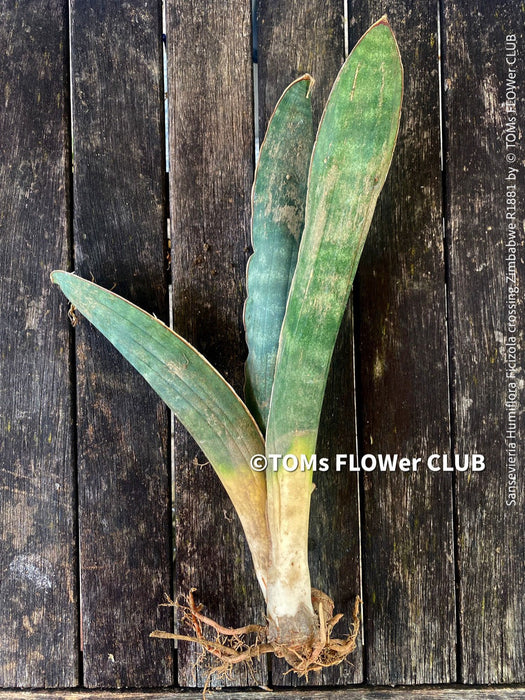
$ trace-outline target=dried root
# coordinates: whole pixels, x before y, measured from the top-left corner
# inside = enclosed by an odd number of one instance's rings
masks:
[[[322,592],[312,589],[312,603],[319,620],[319,630],[317,638],[313,644],[290,647],[266,641],[267,627],[254,624],[239,628],[227,628],[202,614],[203,605],[195,603],[194,596],[195,589],[191,589],[187,597],[173,601],[169,600],[165,605],[173,606],[181,610],[182,620],[190,629],[192,634],[174,634],[161,631],[153,631],[150,636],[192,642],[200,645],[203,651],[217,658],[219,662],[211,671],[220,676],[227,676],[235,664],[242,663],[249,664],[253,659],[269,653],[274,653],[277,657],[285,659],[290,666],[290,670],[301,676],[341,663],[355,650],[359,627],[359,606],[362,601],[357,597],[354,605],[352,629],[346,638],[331,638],[334,626],[343,618],[342,614],[333,615],[334,602]],[[214,635],[216,639],[208,639],[209,631]]]

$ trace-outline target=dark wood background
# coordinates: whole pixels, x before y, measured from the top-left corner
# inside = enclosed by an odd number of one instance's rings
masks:
[[[501,697],[519,697],[502,685],[525,683],[523,471],[519,473],[517,505],[507,507],[505,340],[507,336],[506,227],[506,36],[516,35],[518,91],[517,111],[518,277],[524,286],[525,167],[522,130],[525,126],[525,10],[514,0],[414,0],[344,2],[340,0],[260,0],[253,12],[249,0],[166,0],[164,13],[159,0],[101,1],[27,0],[0,8],[0,688],[116,688],[201,687],[207,675],[194,648],[148,637],[152,628],[173,629],[172,610],[158,606],[164,595],[196,587],[210,615],[229,625],[263,620],[264,608],[235,512],[195,445],[143,381],[83,319],[72,329],[66,301],[48,279],[54,268],[74,269],[167,320],[172,309],[173,323],[241,391],[245,349],[242,330],[245,265],[250,252],[249,211],[256,131],[263,135],[272,108],[287,83],[306,71],[314,74],[316,118],[345,55],[370,24],[387,12],[399,42],[405,69],[405,93],[402,124],[392,169],[382,193],[335,356],[325,403],[319,451],[325,453],[484,454],[487,467],[482,473],[319,474],[313,499],[310,550],[313,584],[329,593],[348,620],[355,596],[363,592],[363,636],[351,662],[308,679],[307,686],[353,686],[391,685],[453,686],[499,684]],[[276,662],[236,670],[222,686],[290,686],[298,683]],[[522,290],[518,301],[518,354],[523,360],[525,319]],[[163,33],[167,43],[168,117],[164,118]],[[169,179],[166,174],[165,126],[169,126]],[[523,424],[523,373],[517,420]],[[451,697],[446,690],[435,689],[427,697]],[[518,435],[519,465],[525,453]]]

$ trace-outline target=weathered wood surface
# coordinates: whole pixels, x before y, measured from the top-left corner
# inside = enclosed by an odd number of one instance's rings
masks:
[[[188,339],[242,394],[244,350],[242,316],[245,293],[244,278],[249,246],[250,189],[253,176],[253,131],[251,33],[250,3],[234,0],[218,3],[183,2],[167,2],[167,32],[170,102],[170,207],[174,329]],[[236,626],[264,620],[263,600],[254,575],[250,556],[237,516],[215,473],[182,427],[176,424],[174,457],[176,557],[175,592],[186,593],[195,586],[208,615],[226,625]],[[183,686],[202,686],[206,679],[207,670],[196,664],[201,652],[197,646],[181,643],[178,649],[178,681]],[[251,671],[238,667],[224,685],[247,685],[267,682],[266,664],[258,661]]]
[[[211,699],[216,698],[233,697],[237,700],[323,700],[327,698],[337,700],[401,700],[407,697],[414,700],[515,700],[525,697],[525,687],[508,687],[466,688],[459,686],[444,688],[411,688],[406,686],[397,688],[361,688],[318,690],[308,689],[301,690],[267,691],[244,690],[232,691],[207,691],[207,697]],[[202,692],[174,691],[143,691],[124,692],[96,691],[87,692],[83,691],[24,692],[18,691],[0,692],[0,700],[73,700],[134,700],[141,698],[156,700],[170,700],[174,698],[183,698],[187,700],[202,700]]]
[[[438,38],[436,7],[434,2],[397,2],[393,5],[373,1],[356,5],[349,20],[351,44],[359,37],[374,19],[387,12],[401,49],[405,75],[405,89],[400,131],[390,174],[380,199],[355,284],[359,424],[360,454],[387,454],[426,459],[429,455],[448,453],[450,440],[445,295],[445,270],[442,234],[442,202],[440,160]],[[456,679],[454,560],[451,474],[432,473],[421,465],[417,472],[363,473],[363,589],[364,593],[366,680],[371,683],[447,683]]]
[[[479,453],[485,456],[486,470],[475,475],[457,474],[456,479],[459,635],[461,666],[459,680],[467,683],[512,682],[525,680],[525,614],[523,588],[525,576],[525,514],[522,483],[524,410],[523,406],[524,298],[525,270],[523,243],[525,180],[523,144],[525,55],[524,6],[514,2],[458,2],[444,2],[444,68],[447,147],[447,239],[449,244],[452,386],[454,426],[453,447],[458,454]],[[518,470],[517,484],[512,481],[512,466]],[[516,90],[506,80],[515,80]]]
[[[80,320],[74,353],[65,302],[49,283],[50,270],[70,266],[166,319],[168,282],[160,8],[157,2],[71,3],[71,36],[68,32],[67,3],[31,0],[0,9],[0,76],[4,105],[0,113],[0,348],[0,687],[158,687],[175,684],[172,643],[148,638],[150,628],[170,629],[171,610],[155,607],[171,589],[170,497],[167,413],[162,404],[101,337]],[[509,495],[508,379],[509,357],[508,229],[506,215],[507,131],[505,36],[516,34],[518,85],[524,85],[524,9],[512,0],[469,3],[444,0],[442,11],[445,172],[439,169],[439,84],[436,6],[431,2],[349,3],[349,47],[386,9],[402,50],[406,81],[403,120],[395,159],[365,251],[354,297],[359,451],[426,458],[430,453],[483,453],[488,468],[480,474],[365,474],[358,485],[355,474],[319,474],[312,507],[311,562],[314,583],[330,593],[347,618],[363,572],[365,637],[352,662],[309,681],[332,689],[275,692],[277,698],[525,698],[525,688],[333,689],[350,683],[513,683],[525,681],[523,491],[518,489],[515,506],[504,504]],[[171,150],[170,185],[174,324],[241,390],[245,349],[241,339],[245,266],[249,251],[249,197],[254,164],[250,3],[243,0],[214,4],[171,1],[167,5]],[[182,429],[175,427],[176,594],[196,585],[209,613],[227,625],[263,619],[264,609],[240,526],[217,478]],[[259,1],[259,135],[286,83],[305,70],[315,75],[316,116],[344,55],[343,2]],[[330,377],[320,449],[327,454],[355,452],[351,310]],[[269,675],[265,664],[234,673],[230,686],[295,684],[276,662]],[[178,652],[178,684],[193,687],[203,685],[207,671],[193,667],[199,652],[182,644]],[[1,698],[111,698],[108,692],[30,692],[0,692]],[[522,144],[524,96],[518,89],[516,183],[522,199],[525,188]],[[522,392],[523,288],[517,296],[517,381]],[[521,460],[522,400],[518,395],[516,453]],[[177,697],[181,693],[139,691],[118,697]],[[523,243],[516,244],[518,283],[524,280]],[[228,696],[262,698],[266,693],[227,690]],[[518,240],[522,239],[523,206],[518,196]],[[71,39],[72,93],[70,97],[67,46]],[[74,439],[78,436],[78,495]],[[70,163],[70,135],[74,146],[74,172]],[[70,244],[70,221],[74,230],[74,258]],[[441,216],[446,218],[444,246]]]
[[[259,134],[263,137],[272,111],[286,86],[302,74],[310,73],[315,81],[311,96],[316,126],[319,120],[331,86],[345,57],[344,3],[339,0],[303,3],[299,1],[280,3],[260,0],[257,15],[258,39],[258,74]],[[343,613],[345,617],[336,630],[345,635],[351,622],[355,598],[361,592],[360,569],[358,481],[355,474],[332,471],[314,476],[316,487],[312,499],[309,541],[309,556],[313,586],[324,591],[334,599],[336,612]],[[354,453],[356,449],[356,429],[354,407],[354,386],[352,314],[349,310],[338,341],[323,410],[323,420],[318,443],[318,454],[328,457],[333,464],[337,453]],[[272,682],[277,685],[332,685],[362,682],[362,648],[361,644],[348,663],[311,676],[307,681],[286,673],[288,665],[276,659],[272,660]]]
[[[20,4],[4,3],[0,9],[0,82],[2,98],[0,113],[0,473],[0,686],[65,686],[78,684],[78,597],[75,496],[75,465],[72,440],[73,431],[70,377],[70,336],[64,307],[58,306],[48,277],[52,269],[69,265],[68,218],[69,163],[68,90],[63,78],[67,71],[67,2],[49,2],[43,15],[41,1],[31,0]]]
[[[171,573],[167,410],[142,379],[85,320],[76,329],[80,549],[83,682],[87,687],[160,686],[173,684],[173,662],[171,648],[147,637],[149,632],[158,627],[170,628],[170,609],[156,607],[171,590]],[[162,318],[167,318],[167,274],[163,139],[163,110],[160,7],[156,1],[119,3],[71,3],[71,45],[74,164],[73,193],[75,271],[110,288]]]

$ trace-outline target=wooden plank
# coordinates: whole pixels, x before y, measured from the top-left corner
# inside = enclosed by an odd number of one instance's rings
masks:
[[[171,590],[171,568],[168,449],[168,415],[162,403],[107,342],[84,321],[77,328],[78,444],[84,683],[87,687],[163,686],[173,683],[173,656],[169,644],[148,638],[150,630],[170,627],[170,609],[156,607]],[[123,3],[71,3],[73,97],[75,269],[161,317],[167,317],[167,279],[164,182],[161,17],[159,2],[151,0]]]
[[[344,3],[340,0],[331,0],[325,3],[313,2],[307,4],[292,0],[276,3],[265,0],[257,0],[257,38],[258,94],[260,139],[264,136],[268,121],[279,98],[287,85],[304,73],[310,73],[316,81],[311,96],[313,103],[315,121],[318,122],[332,83],[344,59]]]
[[[427,456],[449,452],[449,420],[444,257],[442,238],[442,202],[440,160],[438,49],[436,3],[399,1],[392,5],[372,0],[356,7],[349,19],[351,46],[370,24],[386,11],[397,37],[405,70],[405,92],[400,133],[392,166],[362,258],[355,287],[358,378],[359,382],[358,405],[361,455],[396,455],[423,459],[417,472],[363,473],[364,497],[363,572],[366,672],[367,681],[373,684],[448,683],[456,677],[454,562],[451,473],[433,473],[425,467]]]
[[[258,6],[258,87],[260,138],[264,135],[267,123],[276,103],[288,83],[307,71],[316,79],[312,96],[316,124],[319,119],[332,83],[344,59],[343,1],[305,3],[292,0],[277,3],[261,0]],[[356,594],[360,594],[359,511],[358,482],[354,474],[331,472],[319,474],[314,479],[316,486],[312,500],[309,550],[312,585],[333,597],[336,611],[345,614],[345,620],[338,625],[342,635],[347,632]],[[336,453],[355,453],[354,376],[352,334],[352,314],[349,310],[338,340],[328,384],[318,445],[318,455],[326,456],[334,465]],[[350,662],[309,676],[308,685],[335,685],[362,681],[362,654],[360,649],[349,658]],[[289,668],[284,662],[274,659],[272,681],[279,685],[302,685],[306,682],[291,674],[283,675]]]
[[[67,265],[70,253],[69,238],[68,191],[69,144],[67,66],[67,2],[29,0],[23,3],[5,3],[0,10],[0,81],[3,98],[0,114],[0,289],[1,318],[0,347],[1,360],[0,393],[0,686],[66,686],[78,683],[78,595],[72,407],[70,373],[70,335],[66,313],[50,283],[49,274],[54,268]]]
[[[268,691],[228,691],[228,697],[237,700],[311,700],[394,700],[407,698],[415,700],[494,700],[514,700],[525,696],[525,687],[510,687],[466,688],[458,685],[445,688],[412,688],[408,687],[388,688],[372,688],[330,689],[326,690],[316,689],[273,691],[269,695]],[[155,700],[169,700],[180,697],[186,700],[202,700],[202,692],[191,692],[180,690],[119,692],[117,696],[114,692],[102,691],[90,691],[74,691],[32,692],[10,691],[0,692],[0,700],[78,700],[114,700],[115,696],[121,700],[135,700],[140,697]],[[224,698],[224,692],[207,691],[207,698]]]
[[[475,474],[456,474],[456,488],[460,621],[461,680],[468,683],[517,682],[525,680],[525,614],[523,594],[525,513],[522,484],[514,482],[513,469],[523,462],[523,404],[524,300],[525,267],[523,257],[523,229],[525,190],[522,135],[525,124],[525,96],[522,91],[525,62],[523,53],[525,9],[518,3],[510,1],[486,3],[445,2],[445,99],[448,140],[447,158],[448,228],[450,263],[451,352],[453,377],[454,450],[459,454],[484,454],[486,470]],[[521,88],[512,90],[512,79]]]
[[[242,391],[244,351],[242,313],[245,294],[245,272],[249,242],[250,189],[253,176],[253,130],[251,40],[251,10],[249,0],[229,0],[219,3],[195,3],[185,0],[167,3],[168,74],[170,119],[170,196],[171,206],[174,327],[206,356],[238,391]],[[232,506],[213,471],[184,430],[177,423],[175,433],[176,595],[195,587],[208,615],[224,624],[237,626],[251,622],[264,622],[263,599],[256,582],[247,546]],[[203,686],[208,672],[206,667],[197,663],[201,652],[196,646],[180,643],[178,651],[179,684],[183,686]],[[236,668],[230,679],[212,680],[229,686],[266,683],[266,664],[259,662],[250,669]]]

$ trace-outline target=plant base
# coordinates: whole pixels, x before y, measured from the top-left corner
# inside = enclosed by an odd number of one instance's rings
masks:
[[[353,620],[350,633],[344,638],[331,638],[334,626],[343,618],[342,614],[333,615],[334,603],[327,595],[312,588],[312,603],[319,620],[319,628],[316,640],[310,645],[287,646],[267,641],[267,627],[254,624],[239,628],[226,628],[202,614],[203,604],[195,604],[194,595],[195,589],[191,589],[188,595],[175,601],[169,599],[164,605],[173,606],[180,610],[182,615],[182,622],[189,626],[192,634],[184,635],[158,631],[151,632],[150,636],[192,642],[199,645],[205,654],[210,654],[218,659],[218,663],[212,670],[210,675],[226,676],[237,663],[249,664],[252,660],[266,654],[272,653],[279,658],[284,658],[292,671],[303,677],[307,677],[309,673],[342,663],[356,648],[356,641],[359,631],[359,607],[362,602],[360,598],[356,597],[353,613]],[[214,635],[214,639],[207,639],[210,632]]]

